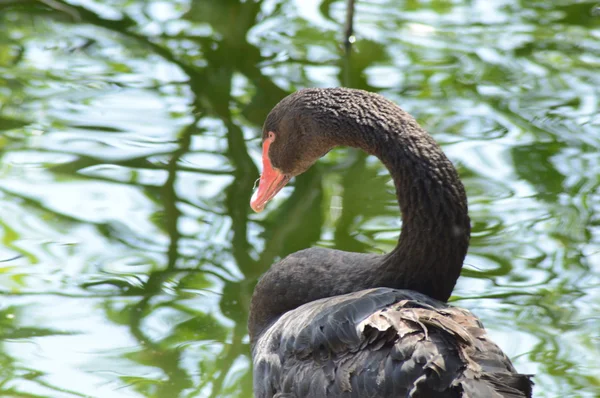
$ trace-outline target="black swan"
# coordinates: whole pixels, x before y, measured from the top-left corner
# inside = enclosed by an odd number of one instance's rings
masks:
[[[251,200],[251,207],[259,212],[292,177],[302,173],[335,146],[343,145],[359,148],[379,158],[388,169],[394,181],[402,216],[402,230],[396,249],[385,255],[352,253],[321,248],[306,249],[290,255],[271,267],[260,279],[253,294],[248,325],[254,366],[254,391],[256,397],[531,397],[532,383],[528,375],[518,374],[508,358],[488,337],[480,321],[469,312],[446,304],[460,273],[469,243],[470,227],[465,191],[455,169],[437,144],[409,114],[382,96],[361,90],[333,88],[301,90],[283,99],[269,114],[263,127],[263,169],[258,188]]]

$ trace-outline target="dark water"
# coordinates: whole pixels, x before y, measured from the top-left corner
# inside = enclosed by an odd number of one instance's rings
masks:
[[[268,111],[282,97],[299,87],[346,85],[383,93],[412,113],[435,136],[458,167],[467,188],[474,228],[471,250],[454,296],[457,304],[476,312],[521,372],[536,374],[536,397],[600,397],[600,138],[600,5],[593,1],[501,0],[357,1],[354,53],[345,58],[342,41],[344,1],[128,0],[0,0],[0,239],[0,397],[249,397],[252,390],[246,322],[249,301],[256,278],[281,256],[313,244],[355,251],[382,252],[394,246],[400,225],[389,177],[378,162],[355,151],[337,150],[292,184],[261,215],[252,214],[248,204],[258,172],[260,127]]]

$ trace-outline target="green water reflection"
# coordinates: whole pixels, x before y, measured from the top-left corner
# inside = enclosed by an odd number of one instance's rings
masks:
[[[256,278],[281,256],[312,245],[378,253],[394,246],[400,224],[389,178],[378,161],[352,150],[337,150],[287,188],[263,215],[252,214],[248,204],[258,172],[260,126],[270,108],[288,93],[300,87],[346,85],[383,93],[412,113],[439,140],[458,167],[468,191],[474,228],[471,249],[453,299],[480,316],[494,337],[523,373],[535,373],[536,397],[600,397],[600,111],[600,8],[594,1],[487,1],[356,1],[355,44],[351,58],[344,57],[342,35],[345,1],[131,0],[0,0],[0,239],[0,336],[0,396],[15,397],[250,397],[251,377],[246,322],[249,301]]]

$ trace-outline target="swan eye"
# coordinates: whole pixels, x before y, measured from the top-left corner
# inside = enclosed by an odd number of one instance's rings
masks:
[[[268,139],[273,140],[275,139],[275,133],[271,131],[268,134]]]

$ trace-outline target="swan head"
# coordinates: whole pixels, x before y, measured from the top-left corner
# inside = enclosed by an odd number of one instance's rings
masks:
[[[266,119],[263,129],[262,171],[258,188],[253,195],[251,201],[251,206],[254,211],[259,212],[263,210],[266,205],[293,177],[301,174],[310,168],[318,159],[326,154],[334,146],[325,127],[321,121],[322,110],[314,106],[311,93],[315,90],[306,89],[295,93],[285,98],[275,106]]]

